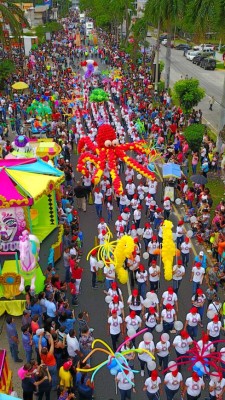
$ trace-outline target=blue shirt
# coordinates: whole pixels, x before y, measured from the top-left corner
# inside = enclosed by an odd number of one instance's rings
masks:
[[[9,343],[9,344],[13,344],[16,342],[11,338],[14,336],[18,338],[18,334],[17,332],[15,323],[9,323],[11,324],[6,323],[6,332]]]
[[[31,316],[36,315],[41,315],[42,313],[42,306],[41,308],[40,304],[37,303],[35,304],[34,305],[30,307],[31,311]]]
[[[199,256],[196,256],[194,260],[195,262],[199,262],[201,263],[203,268],[206,269],[207,267],[207,259],[205,255],[204,254],[202,259],[201,260]]]
[[[23,333],[22,336],[22,341],[23,347],[25,351],[31,351],[32,349],[32,345],[30,343],[31,339],[31,335],[28,333]]]
[[[33,342],[35,346],[35,348],[38,348],[39,338],[39,336],[38,335],[34,335],[33,338]],[[47,347],[47,341],[45,337],[42,337],[41,344],[42,347]]]

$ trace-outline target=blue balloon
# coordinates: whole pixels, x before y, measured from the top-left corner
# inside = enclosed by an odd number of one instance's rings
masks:
[[[111,370],[110,368],[110,374],[115,376],[116,374],[117,376],[117,369],[116,368],[112,368]]]
[[[107,364],[107,368],[110,370],[116,367],[117,365],[117,363],[115,359],[113,359]]]

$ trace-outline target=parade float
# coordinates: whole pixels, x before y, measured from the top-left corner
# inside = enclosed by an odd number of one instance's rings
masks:
[[[1,349],[0,352],[0,398],[1,400],[4,399],[4,400],[8,398],[8,400],[9,400],[10,396],[7,396],[7,398],[2,395],[2,393],[7,395],[8,394],[11,392],[12,388],[12,372],[9,366],[6,351],[5,349]]]
[[[54,230],[58,227],[56,193],[64,179],[64,174],[60,171],[42,160],[31,158],[24,159],[0,160],[0,235],[1,239],[0,258],[0,298],[9,300],[0,301],[0,315],[6,311],[13,315],[21,315],[25,304],[24,300],[15,300],[16,296],[19,296],[27,284],[31,285],[37,293],[43,289],[44,277],[38,262],[38,255],[40,247],[40,243]],[[59,247],[63,245],[59,242]]]

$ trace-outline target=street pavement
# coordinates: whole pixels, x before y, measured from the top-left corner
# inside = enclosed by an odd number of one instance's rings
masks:
[[[206,93],[205,97],[199,104],[196,108],[200,108],[203,112],[203,116],[206,122],[211,128],[217,132],[219,129],[219,120],[221,109],[221,102],[223,90],[223,86],[225,77],[225,70],[217,70],[213,71],[209,70],[205,70],[189,61],[183,55],[183,51],[171,49],[171,79],[170,86],[172,87],[177,80],[182,79],[186,76],[198,79],[201,87],[205,89]],[[160,60],[165,62],[166,56],[166,52],[167,48],[160,44]],[[209,100],[211,96],[214,96],[215,102],[213,107],[213,111],[209,111]],[[156,42],[154,38],[147,39],[151,45],[155,45]]]

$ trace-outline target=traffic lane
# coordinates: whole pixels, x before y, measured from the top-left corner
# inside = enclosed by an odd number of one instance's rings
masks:
[[[183,51],[179,51],[171,48],[171,79],[173,83],[179,79],[185,78],[186,74],[189,78],[196,78],[200,81],[200,86],[204,88],[209,96],[214,96],[216,100],[220,105],[223,91],[223,87],[224,71],[217,71],[205,70],[199,66],[186,59],[183,55]],[[166,55],[166,47],[161,45],[160,48],[160,55],[163,61],[165,61]]]

